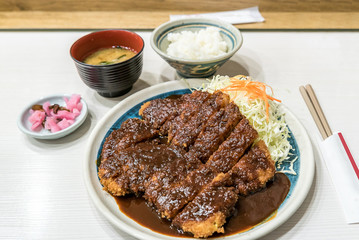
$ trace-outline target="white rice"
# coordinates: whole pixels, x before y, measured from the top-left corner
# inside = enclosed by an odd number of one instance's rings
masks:
[[[218,29],[214,27],[209,27],[196,32],[184,31],[177,33],[169,33],[167,38],[170,43],[167,50],[167,54],[174,57],[191,60],[199,60],[208,59],[222,55],[226,53],[228,48],[227,43],[223,39]]]

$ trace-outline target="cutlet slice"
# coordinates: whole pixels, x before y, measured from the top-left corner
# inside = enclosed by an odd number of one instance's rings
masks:
[[[107,159],[113,155],[117,148],[117,143],[121,140],[124,135],[124,131],[119,129],[116,129],[111,132],[111,133],[106,139],[103,145],[100,157],[101,161],[101,162],[105,162]],[[123,125],[126,123],[124,122],[122,125]]]
[[[205,101],[208,98],[209,94],[198,91],[196,91],[191,94],[185,94],[181,96],[181,104],[177,107],[175,112],[169,116],[165,122],[161,127],[160,130],[160,134],[164,136],[165,135],[167,135],[171,127],[177,116],[181,115],[184,110],[189,110],[187,109],[194,105],[200,104]]]
[[[105,190],[111,193],[116,196],[121,196],[126,194],[128,190],[117,183],[114,180],[123,173],[122,168],[125,162],[124,159],[120,158],[121,154],[121,150],[134,145],[139,142],[148,140],[157,136],[159,131],[153,129],[148,123],[140,119],[136,118],[132,118],[127,120],[121,124],[121,129],[115,129],[106,139],[102,149],[101,156],[101,162],[98,173],[100,180],[101,184],[103,185]]]
[[[226,172],[230,170],[238,161],[242,157],[244,153],[253,143],[258,136],[257,131],[252,127],[247,119],[243,118],[237,125],[233,131],[227,139],[219,146],[218,150],[214,152],[207,162],[206,165],[211,167],[215,169],[219,172]]]
[[[122,123],[120,129],[113,130],[111,134],[107,137],[103,146],[101,154],[101,162],[106,161],[114,152],[132,145],[137,143],[143,141],[156,137],[159,133],[158,130],[153,129],[151,125],[147,123],[147,122],[137,118],[132,118],[127,120]]]
[[[183,157],[175,159],[173,162],[166,166],[162,169],[156,172],[147,183],[145,192],[144,196],[147,201],[151,204],[155,203],[159,194],[160,193],[168,190],[173,183],[182,181],[192,171],[198,168],[202,164],[200,160],[187,154],[186,153]]]
[[[213,114],[222,108],[229,104],[229,95],[223,93],[218,91],[210,95],[210,97],[202,104],[196,103],[199,107],[198,111],[190,117],[189,121],[183,121],[179,128],[173,133],[173,137],[169,134],[169,140],[171,144],[181,146],[187,148],[193,144],[197,137],[202,131],[206,126],[207,122]]]
[[[149,122],[154,128],[160,130],[161,135],[167,135],[172,123],[176,118],[178,116],[182,114],[182,118],[185,118],[191,115],[193,108],[205,101],[210,95],[209,93],[200,91],[196,91],[191,94],[185,94],[177,98],[173,98],[155,99],[147,102],[142,105],[139,111],[139,115],[145,120]]]
[[[169,123],[165,126],[168,128],[168,142],[171,142],[174,137],[176,136],[177,132],[178,131],[179,131],[191,120],[192,116],[196,115],[200,110],[201,109],[203,104],[213,95],[207,92],[195,91],[193,93],[187,96],[186,95],[186,99],[181,105],[181,111],[178,116],[176,116],[173,120],[168,122]]]
[[[151,124],[155,129],[159,129],[167,120],[169,118],[173,116],[178,114],[179,108],[182,102],[182,98],[175,99],[171,98],[165,98],[163,99],[155,99],[147,102],[142,105],[139,111],[139,115],[145,120]]]
[[[156,138],[155,140],[145,142],[141,142],[137,144],[121,150],[119,152],[100,165],[99,172],[100,180],[103,185],[105,190],[116,196],[122,196],[128,193],[140,194],[144,192],[146,183],[156,171],[163,169],[167,165],[179,158],[183,158],[185,153],[184,150],[175,146],[169,146],[161,143],[160,145]]]
[[[238,199],[238,196],[234,187],[228,187],[226,181],[228,174],[221,173],[206,187],[173,219],[172,224],[186,232],[192,233],[196,238],[201,237],[207,238],[216,232],[220,233],[224,233],[223,225],[225,224],[227,218],[234,212],[234,208]]]
[[[205,127],[199,135],[194,143],[189,150],[189,154],[190,154],[198,158],[205,163],[212,154],[217,150],[219,146],[228,136],[234,128],[243,117],[239,110],[238,106],[231,102],[225,108],[221,108],[218,112],[214,113],[208,121]]]
[[[272,160],[266,144],[261,140],[252,147],[248,153],[241,158],[238,162],[229,172],[234,185],[237,189],[240,194],[244,196],[257,191],[265,187],[266,183],[274,177],[275,171],[275,165],[273,160]]]
[[[123,175],[122,165],[125,163],[120,161],[116,153],[115,153],[111,155],[106,159],[107,160],[102,162],[98,170],[98,174],[99,178],[104,190],[110,193],[114,196],[123,196],[130,192],[128,188],[124,187],[119,183],[115,181],[122,173]]]
[[[159,192],[155,203],[154,204],[156,207],[158,212],[161,216],[163,218],[171,219],[176,216],[181,209],[189,202],[193,200],[197,194],[201,191],[203,187],[210,183],[218,173],[215,170],[204,165],[201,165],[199,168],[189,173],[183,181],[177,182],[169,188],[164,191]]]

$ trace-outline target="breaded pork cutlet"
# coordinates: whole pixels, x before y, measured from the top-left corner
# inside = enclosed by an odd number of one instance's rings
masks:
[[[240,194],[245,196],[251,193],[253,193],[265,187],[267,182],[273,178],[276,171],[274,161],[272,160],[266,144],[261,140],[252,147],[230,171],[231,179],[233,180],[233,184],[237,189]]]
[[[209,168],[202,164],[199,168],[189,173],[183,181],[176,182],[166,189],[161,190],[158,194],[157,198],[154,204],[162,218],[173,219],[178,213],[188,202],[192,201],[195,197],[202,189],[204,187],[212,181],[217,174],[217,172],[213,169]]]
[[[178,98],[173,98],[155,99],[147,102],[142,105],[139,111],[139,115],[146,121],[150,123],[154,128],[160,130],[161,135],[167,135],[170,128],[173,122],[187,121],[191,115],[191,114],[195,112],[199,104],[201,104],[206,101],[210,94],[206,92],[196,91],[191,94],[185,94]],[[178,116],[181,115],[181,117]]]
[[[218,150],[214,152],[207,162],[206,165],[215,169],[219,172],[226,172],[230,170],[238,161],[242,157],[245,152],[253,143],[257,139],[258,135],[257,131],[252,127],[247,119],[243,118],[237,125],[228,138],[219,146]]]
[[[253,144],[259,135],[242,114],[234,103],[230,103],[228,95],[218,92],[212,94],[205,92],[196,91],[191,94],[186,94],[180,97],[154,100],[144,104],[139,112],[143,120],[135,118],[125,121],[119,130],[114,130],[105,141],[101,155],[101,163],[98,174],[105,190],[115,196],[121,196],[131,193],[143,196],[157,211],[161,217],[170,219],[174,225],[186,232],[190,232],[196,237],[207,237],[216,232],[224,232],[223,225],[232,212],[240,194],[244,196],[262,189],[275,173],[274,163],[271,159],[267,148],[263,141]]]
[[[208,159],[218,148],[223,141],[227,138],[234,128],[243,117],[239,110],[238,106],[231,102],[226,107],[222,108],[211,116],[211,117],[207,122],[205,127],[199,135],[194,143],[190,148],[188,154],[200,159],[204,164]]]
[[[184,158],[185,153],[181,148],[174,146],[169,146],[165,144],[161,144],[155,139],[153,140],[139,143],[121,150],[116,157],[112,157],[100,165],[99,172],[100,180],[106,190],[115,196],[122,196],[129,193],[134,193],[138,195],[145,191],[146,182],[151,179],[152,175],[157,171],[161,170],[167,165],[174,161],[176,161],[180,158]]]
[[[107,161],[103,161],[98,169],[98,174],[99,178],[104,190],[110,193],[114,196],[123,196],[129,193],[130,192],[128,188],[123,187],[121,184],[116,181],[117,178],[123,174],[124,174],[122,167],[124,163],[120,161],[119,160],[117,153],[113,153],[115,154],[109,156],[106,160]]]
[[[170,143],[177,133],[177,131],[181,131],[188,122],[190,122],[191,118],[199,112],[202,106],[202,105],[213,95],[207,92],[195,91],[191,94],[190,94],[187,100],[183,102],[181,106],[182,110],[173,120],[168,123],[166,127],[168,128],[168,142]]]
[[[101,155],[101,162],[105,162],[109,156],[110,156],[115,152],[142,141],[144,141],[158,136],[158,131],[152,128],[152,126],[147,122],[137,118],[132,118],[127,120],[122,123],[120,129],[116,129],[112,131],[110,135],[106,139],[103,145]]]
[[[183,230],[183,231],[192,233],[196,237],[207,237],[216,232],[220,233],[224,233],[223,225],[225,224],[226,220],[234,211],[235,206],[238,199],[238,195],[235,188],[227,185],[228,174],[223,174],[223,173],[216,176],[212,183],[205,187],[172,221],[173,225]]]
[[[178,158],[176,159],[166,166],[152,175],[151,179],[147,182],[144,196],[147,201],[152,204],[156,202],[159,193],[163,192],[168,190],[173,183],[182,181],[192,171],[198,168],[202,164],[200,160],[196,158],[190,156],[184,153],[183,158]]]
[[[197,169],[188,174],[186,178],[182,181],[174,184],[169,188],[164,191],[159,192],[155,205],[162,217],[170,219],[177,215],[177,214],[188,202],[192,201],[197,194],[208,184],[212,181],[217,174],[229,171],[238,161],[242,156],[246,149],[250,147],[258,135],[256,131],[249,124],[247,119],[243,118],[237,125],[234,130],[226,140],[222,143],[218,149],[210,158],[207,163],[201,166]]]
[[[175,99],[171,98],[157,99],[152,100],[147,102],[142,105],[139,111],[139,115],[146,121],[152,125],[154,129],[159,129],[167,120],[175,115],[177,115],[181,105],[183,97],[179,97],[181,98]]]
[[[206,100],[210,95],[207,93],[199,91],[196,91],[191,94],[186,94],[181,97],[182,101],[182,104],[178,107],[178,111],[174,115],[169,117],[160,129],[160,133],[163,135],[168,135],[168,133],[172,125],[175,121],[176,118],[183,113],[184,118],[182,119],[186,120],[186,119],[189,115],[190,111],[187,111],[188,108],[193,108],[190,106],[201,104],[206,101]]]
[[[214,113],[218,111],[229,103],[229,96],[219,91],[217,91],[210,95],[210,96],[204,103],[200,105],[200,107],[196,113],[192,115],[188,122],[181,122],[181,126],[176,128],[177,130],[173,133],[173,136],[169,135],[168,139],[171,144],[181,146],[187,149],[190,146],[194,143],[197,137],[207,125],[207,122]],[[171,130],[173,127],[173,123],[170,128]]]

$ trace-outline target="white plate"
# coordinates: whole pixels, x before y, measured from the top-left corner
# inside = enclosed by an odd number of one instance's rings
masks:
[[[98,178],[97,173],[96,159],[103,140],[111,130],[111,126],[116,123],[117,125],[123,120],[125,115],[131,116],[136,114],[135,110],[141,103],[149,98],[165,93],[181,89],[187,89],[189,86],[187,82],[181,81],[172,81],[153,86],[136,93],[127,98],[110,110],[96,126],[91,135],[87,146],[83,169],[85,183],[90,196],[96,206],[105,217],[118,228],[139,239],[178,239],[178,238],[160,234],[140,225],[121,212],[117,204],[112,196],[103,190]],[[308,136],[304,128],[294,115],[288,109],[283,106],[282,109],[286,114],[286,121],[295,139],[294,142],[296,154],[298,157],[296,164],[297,175],[288,176],[292,183],[291,189],[287,197],[279,208],[276,215],[272,220],[264,222],[247,231],[237,234],[220,238],[221,239],[235,240],[242,239],[254,239],[263,236],[276,228],[286,221],[301,205],[306,196],[312,184],[315,169],[312,146]],[[187,80],[192,87],[200,87],[204,80],[196,79]]]
[[[23,109],[18,119],[17,124],[20,130],[26,134],[32,137],[40,139],[57,139],[65,136],[71,133],[77,129],[85,120],[87,116],[88,112],[88,108],[85,101],[82,97],[80,101],[83,104],[82,109],[80,115],[76,118],[74,123],[68,127],[58,132],[52,133],[48,130],[43,128],[42,130],[38,131],[31,131],[31,124],[27,119],[31,116],[29,111],[33,105],[38,104],[42,105],[44,103],[48,101],[51,105],[53,104],[57,104],[60,106],[66,106],[66,101],[65,103],[64,97],[70,98],[72,96],[68,94],[64,94],[62,95],[54,95],[42,98],[38,100],[31,103]]]

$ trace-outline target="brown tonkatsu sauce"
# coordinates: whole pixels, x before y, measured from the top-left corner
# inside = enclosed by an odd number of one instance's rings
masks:
[[[282,173],[276,173],[273,181],[267,183],[267,187],[262,190],[246,197],[240,197],[236,208],[236,212],[227,222],[225,226],[225,235],[230,235],[250,229],[264,220],[277,210],[286,197],[289,191],[291,185],[290,181],[286,175]]]
[[[228,219],[225,225],[225,234],[215,234],[211,237],[216,237],[232,235],[249,229],[260,223],[264,220],[268,218],[271,214],[275,212],[284,200],[288,193],[290,188],[290,181],[286,175],[282,173],[276,173],[273,181],[268,182],[266,188],[260,191],[245,197],[240,196],[233,216]],[[156,212],[150,207],[146,203],[145,199],[141,197],[137,197],[132,195],[133,196],[117,197],[115,198],[120,210],[126,215],[141,225],[161,234],[177,237],[193,237],[189,234],[186,234],[172,226],[170,221],[160,218]]]

